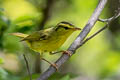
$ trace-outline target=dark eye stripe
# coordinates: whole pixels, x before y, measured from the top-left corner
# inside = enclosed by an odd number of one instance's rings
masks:
[[[70,28],[67,27],[62,27],[67,30],[68,29]]]
[[[39,40],[46,40],[47,35],[44,35],[40,37]]]

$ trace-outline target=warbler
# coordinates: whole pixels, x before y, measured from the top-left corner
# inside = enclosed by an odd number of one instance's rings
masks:
[[[70,23],[63,21],[65,22],[61,22],[59,23],[54,27],[53,27],[43,30],[37,31],[29,35],[28,34],[18,33],[11,33],[14,35],[22,38],[21,42],[22,41],[26,41],[29,47],[33,50],[40,53],[46,52],[50,52],[55,51],[60,47],[63,45],[66,40],[73,32],[77,30],[81,30],[81,29],[76,27]]]
[[[38,31],[35,32],[29,35],[28,34],[18,33],[13,33],[11,34],[22,38],[21,42],[22,41],[26,41],[26,42],[30,48],[36,52],[42,53],[47,52],[51,52],[55,51],[64,44],[64,43],[70,35],[74,32],[78,30],[82,30],[81,29],[76,27],[72,24],[68,22],[64,21],[63,21],[59,23],[54,27],[53,27],[46,29]]]

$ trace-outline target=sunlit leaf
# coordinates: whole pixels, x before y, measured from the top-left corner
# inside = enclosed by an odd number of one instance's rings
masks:
[[[70,75],[66,75],[59,80],[70,80]]]
[[[32,80],[38,79],[37,78],[41,75],[39,74],[32,74]],[[30,76],[25,76],[27,77],[23,77],[22,80],[30,80]]]
[[[0,56],[0,64],[4,63],[4,61]]]

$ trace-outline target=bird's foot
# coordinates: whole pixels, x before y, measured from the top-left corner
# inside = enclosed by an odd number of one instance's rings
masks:
[[[66,54],[70,56],[72,55],[71,52],[72,51],[66,51],[68,50],[64,51],[66,50],[63,50],[55,52],[50,52],[51,55],[54,54],[63,52],[61,53]]]
[[[63,54],[67,54],[68,56],[72,56],[71,51],[63,51]]]
[[[51,66],[53,66],[56,70],[57,72],[58,70],[58,66],[54,63],[53,65],[51,62]]]
[[[41,57],[41,60],[43,60],[51,65],[58,71],[58,68],[56,64],[54,64],[47,60]]]

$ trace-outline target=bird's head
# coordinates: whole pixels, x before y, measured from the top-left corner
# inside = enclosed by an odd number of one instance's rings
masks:
[[[58,23],[56,27],[55,26],[55,31],[56,31],[62,34],[67,34],[68,33],[69,34],[75,32],[73,31],[82,30],[80,28],[76,27],[72,24],[68,22],[63,21],[63,22]]]

